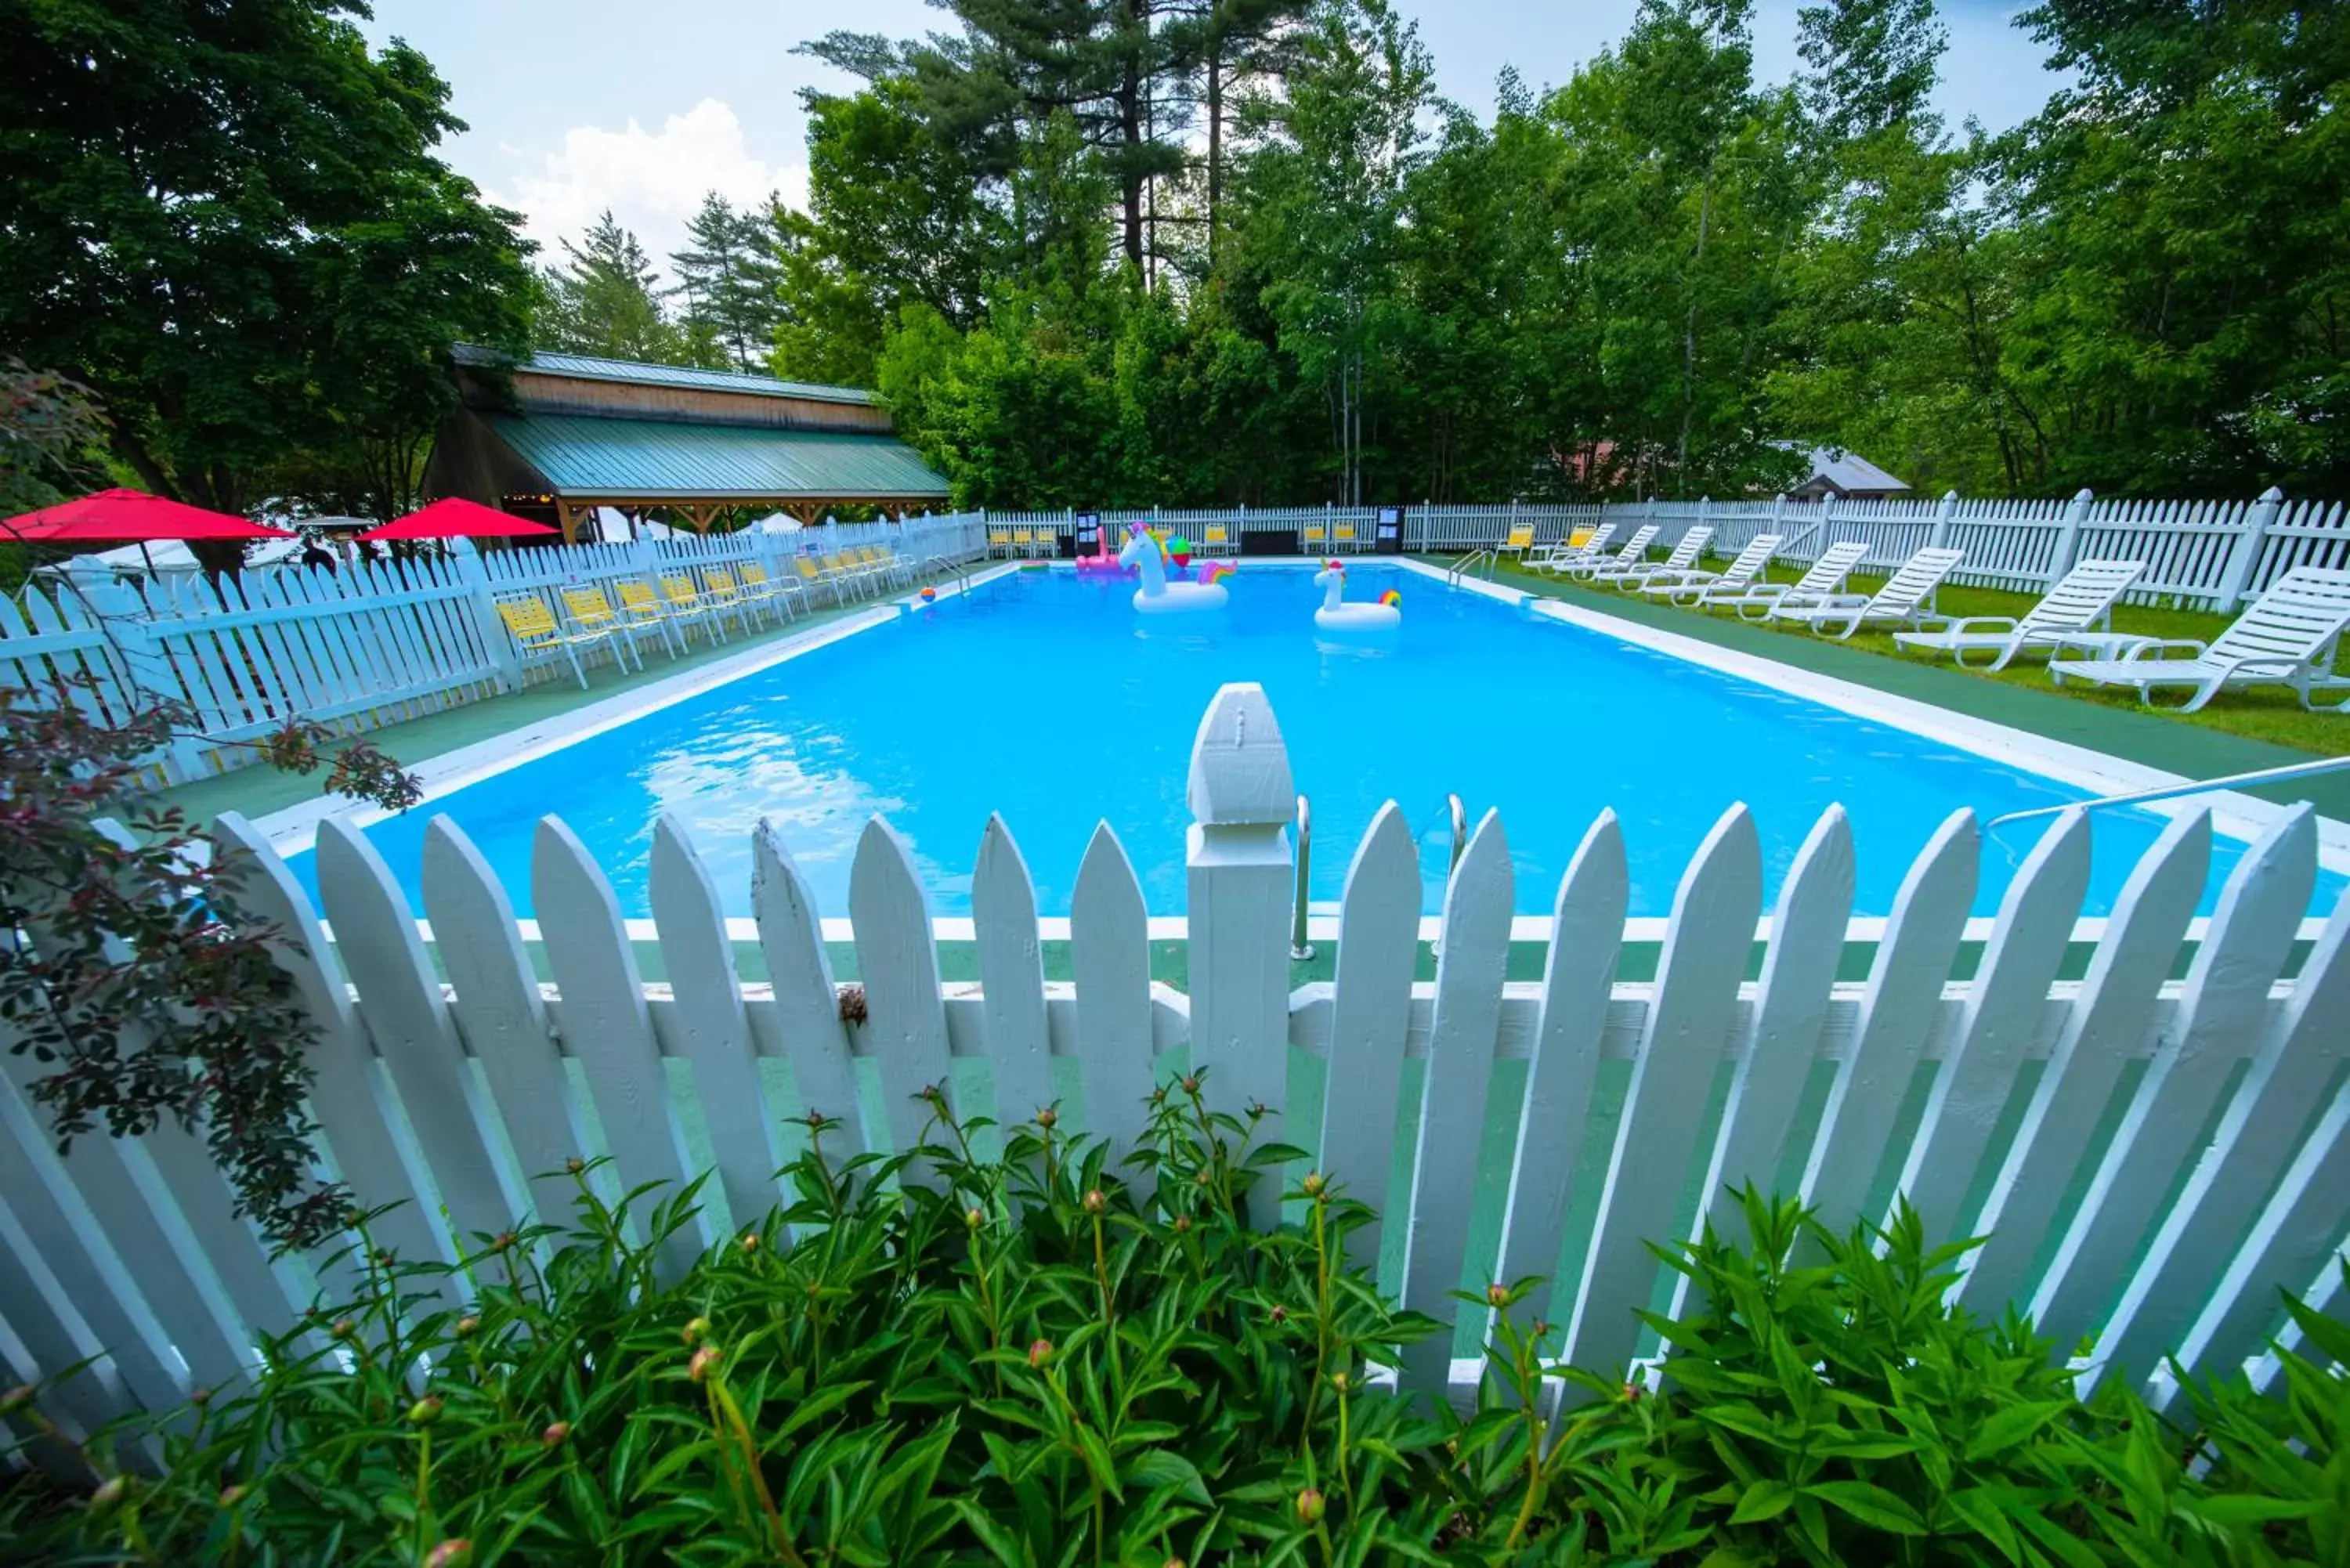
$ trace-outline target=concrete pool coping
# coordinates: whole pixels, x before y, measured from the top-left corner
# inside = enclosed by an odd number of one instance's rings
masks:
[[[1539,616],[1763,685],[2103,795],[2193,782],[2184,775],[1607,613],[1472,576],[1459,576],[1410,556],[1357,556]],[[858,633],[890,624],[923,606],[918,591],[889,596],[810,628],[644,685],[593,700],[500,735],[432,756],[411,768],[426,792],[418,810],[463,787]],[[310,850],[319,824],[333,818],[362,829],[392,815],[370,805],[323,796],[261,816],[254,826],[282,857]],[[2213,829],[2227,837],[2250,842],[2287,807],[2232,792],[2214,792]],[[1074,564],[1012,561],[990,564],[935,588],[943,598],[978,588],[1023,570],[1075,571]],[[2350,825],[2319,817],[2319,861],[2329,871],[2350,876]],[[1513,919],[1513,942],[1548,943],[1550,917],[1521,914]],[[945,944],[973,940],[969,917],[933,917],[937,940]],[[1627,942],[1662,941],[1663,917],[1636,917],[1626,921]],[[1149,920],[1151,940],[1181,941],[1189,931],[1184,916],[1157,916]],[[1309,910],[1309,939],[1326,945],[1338,936],[1336,914]],[[1873,943],[1886,922],[1883,917],[1855,917],[1850,940]],[[1040,940],[1068,940],[1066,917],[1040,918]],[[755,922],[735,916],[726,921],[731,940],[755,942]],[[1320,556],[1253,557],[1262,566],[1316,566]],[[2105,921],[2090,916],[2076,923],[2074,941],[2095,941]],[[827,941],[847,942],[851,922],[837,918],[822,921]],[[654,940],[652,921],[632,919],[624,922],[633,943]],[[2142,808],[2172,816],[2195,808],[2193,801],[2151,803]],[[1987,940],[1992,920],[1978,917],[1968,923],[1967,941]],[[1435,941],[1441,921],[1429,915],[1421,922],[1422,941]],[[2324,922],[2314,918],[2303,924],[2303,939],[2313,940]],[[2207,919],[2197,917],[2188,939],[2199,941]],[[523,920],[525,940],[536,941],[536,921]],[[1758,926],[1757,941],[1768,940],[1768,915]]]

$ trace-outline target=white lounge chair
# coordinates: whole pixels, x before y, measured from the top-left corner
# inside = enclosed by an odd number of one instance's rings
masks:
[[[1869,546],[1865,543],[1848,541],[1829,545],[1794,584],[1758,583],[1733,596],[1711,597],[1699,601],[1707,607],[1725,607],[1736,609],[1742,618],[1758,621],[1766,619],[1774,607],[1819,603],[1836,596],[1853,569],[1866,557]]]
[[[1602,572],[1596,578],[1626,591],[1633,591],[1659,577],[1679,577],[1693,569],[1713,536],[1714,529],[1710,525],[1698,525],[1688,529],[1662,564],[1637,564],[1619,572]]]
[[[1750,540],[1726,569],[1720,573],[1701,570],[1656,574],[1642,584],[1639,591],[1645,596],[1685,606],[1699,604],[1717,587],[1741,593],[1752,584],[1774,556],[1783,537],[1776,534],[1762,534]]]
[[[2145,572],[2142,561],[2092,559],[2078,563],[2022,618],[1961,618],[1939,629],[1898,632],[1894,640],[1902,649],[1950,653],[1960,666],[1994,670],[2005,668],[2019,653],[2036,648],[2056,653],[2073,650],[2107,658],[2145,639],[2107,629],[2113,604]],[[1977,650],[1992,655],[1987,663],[1970,663],[1969,654]]]
[[[1945,619],[1921,609],[1962,558],[1963,552],[1956,548],[1932,547],[1918,551],[1893,574],[1875,595],[1844,594],[1825,597],[1813,603],[1775,607],[1769,618],[1803,622],[1815,633],[1846,639],[1865,627],[1888,624],[1915,627]]]
[[[2153,687],[2185,686],[2194,689],[2178,711],[2197,711],[2224,689],[2259,684],[2281,684],[2293,689],[2305,710],[2320,711],[2314,691],[2350,691],[2350,678],[2334,672],[2334,646],[2350,621],[2350,570],[2303,567],[2288,572],[2210,644],[2182,639],[2140,639],[2117,658],[2051,660],[2050,672],[2059,685],[2071,680],[2136,688],[2141,701],[2151,703]],[[2350,712],[2350,698],[2323,710]],[[2166,658],[2169,649],[2191,649],[2189,658]]]
[[[1573,565],[1597,559],[1615,535],[1617,524],[1606,524],[1585,533],[1578,543],[1572,534],[1555,542],[1549,550],[1526,561],[1525,568],[1531,572],[1558,575]]]
[[[1561,568],[1560,575],[1585,580],[1595,580],[1603,573],[1617,569],[1627,569],[1644,562],[1648,547],[1660,530],[1657,524],[1644,524],[1636,530],[1615,555],[1607,556],[1595,552],[1585,558]]]

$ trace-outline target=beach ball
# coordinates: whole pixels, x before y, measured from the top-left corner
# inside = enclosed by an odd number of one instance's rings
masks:
[[[937,590],[932,587],[926,587],[920,590],[920,597],[926,601],[933,601],[936,597]]]

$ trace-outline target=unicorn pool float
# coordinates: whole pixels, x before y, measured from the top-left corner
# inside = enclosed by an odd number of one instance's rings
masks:
[[[1314,613],[1315,629],[1327,632],[1366,632],[1393,630],[1401,625],[1400,594],[1392,588],[1382,594],[1377,603],[1347,603],[1343,600],[1345,568],[1338,561],[1329,560],[1314,579],[1315,585],[1325,589],[1324,604]]]
[[[1222,609],[1229,604],[1229,592],[1222,583],[1212,579],[1226,574],[1230,568],[1204,573],[1211,580],[1169,583],[1161,545],[1139,524],[1129,524],[1129,538],[1118,557],[1120,566],[1138,569],[1141,582],[1132,599],[1135,609],[1147,614],[1202,612]]]

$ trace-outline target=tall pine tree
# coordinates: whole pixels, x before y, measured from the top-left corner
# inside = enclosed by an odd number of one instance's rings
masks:
[[[679,281],[676,292],[683,305],[679,322],[695,359],[715,359],[712,367],[748,372],[766,367],[782,309],[777,292],[781,275],[772,196],[765,207],[737,211],[716,192],[710,192],[689,226],[689,245],[670,258]]]
[[[533,324],[536,348],[657,363],[688,363],[685,337],[663,311],[658,276],[637,235],[620,226],[608,209],[577,244],[562,241],[565,263],[540,275],[544,298]]]

